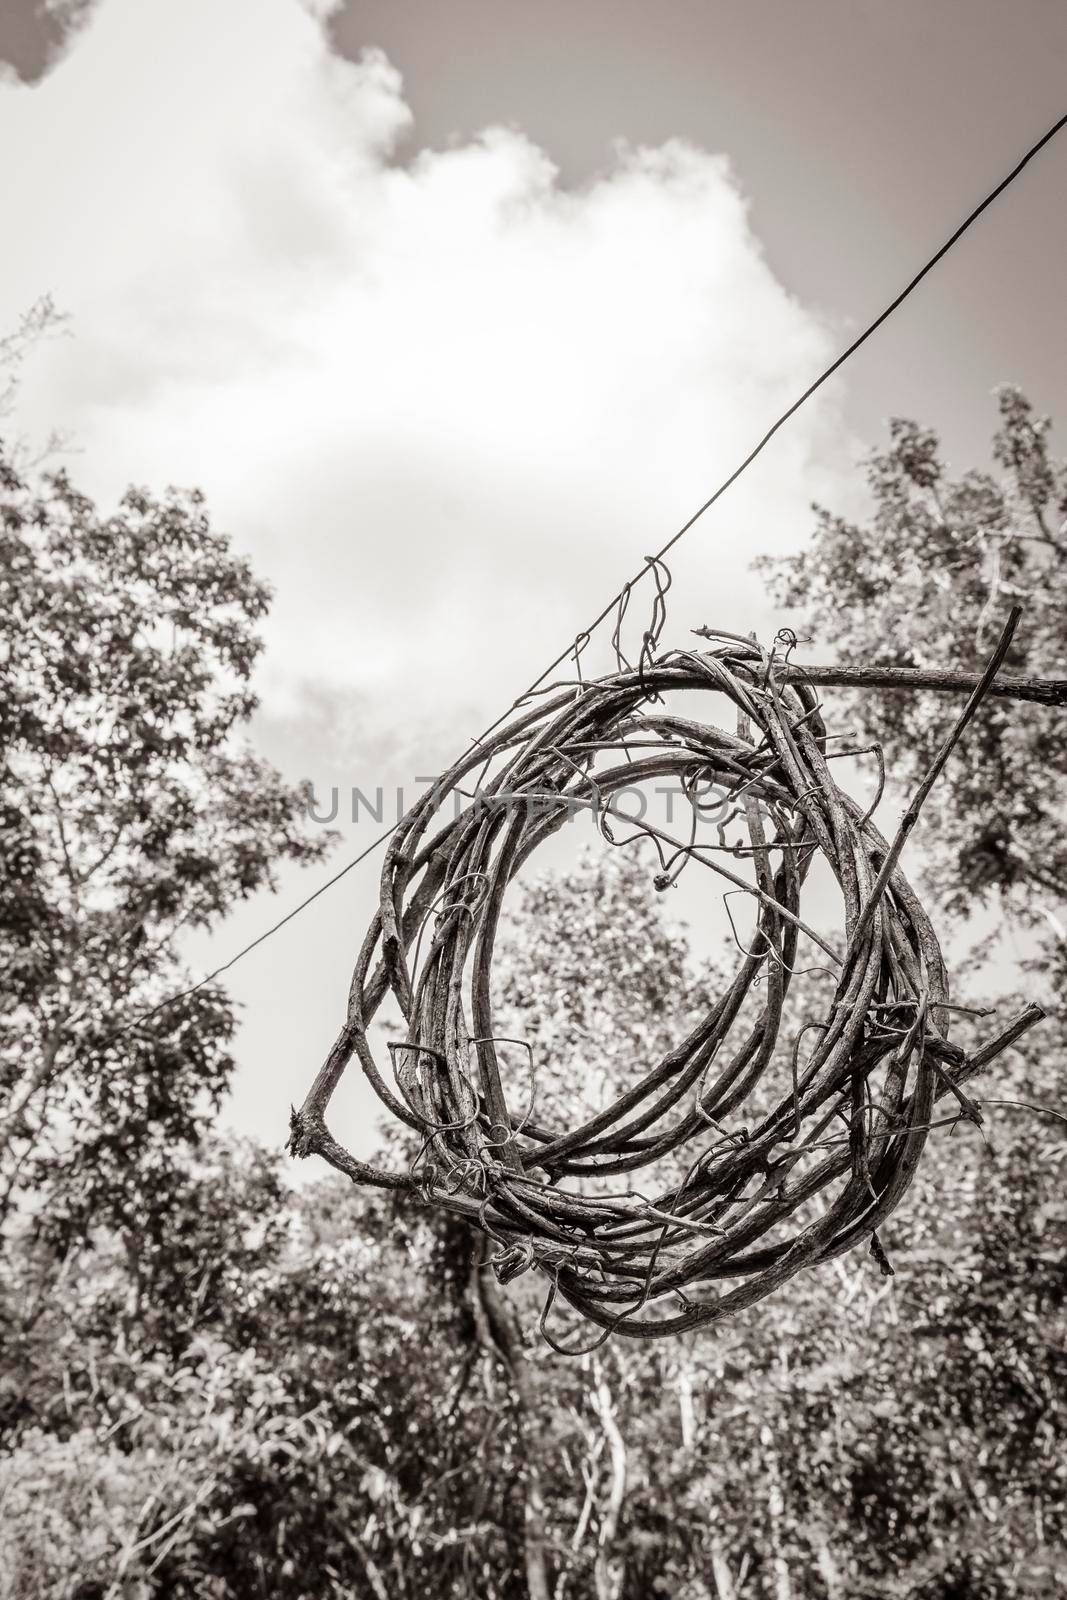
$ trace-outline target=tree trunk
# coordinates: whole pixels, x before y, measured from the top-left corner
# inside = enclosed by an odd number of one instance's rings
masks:
[[[611,1483],[606,1507],[601,1515],[594,1578],[597,1600],[615,1600],[621,1590],[623,1577],[623,1563],[612,1559],[612,1550],[616,1537],[627,1486],[627,1454],[625,1442],[617,1423],[610,1390],[599,1365],[594,1358],[592,1370],[593,1382],[593,1405],[608,1442],[611,1467]]]
[[[765,1425],[761,1430],[761,1439],[766,1455],[769,1491],[768,1500],[769,1524],[768,1532],[772,1558],[775,1600],[792,1600],[792,1589],[788,1559],[783,1546],[782,1529],[785,1507],[779,1462],[772,1430]]]
[[[536,1419],[537,1399],[529,1361],[523,1348],[521,1329],[515,1310],[502,1295],[491,1270],[487,1267],[488,1241],[481,1235],[473,1253],[471,1280],[471,1300],[480,1339],[486,1349],[500,1357],[508,1373],[522,1447],[524,1510],[523,1544],[529,1600],[550,1600],[546,1547],[545,1516]]]
[[[840,1600],[845,1593],[840,1574],[825,1532],[820,1532],[817,1540],[816,1555],[819,1572],[825,1586],[828,1600]]]
[[[736,1590],[720,1537],[715,1533],[711,1539],[710,1549],[712,1574],[717,1600],[736,1600]]]
[[[696,1435],[692,1372],[687,1357],[683,1354],[677,1372],[677,1387],[681,1441],[684,1449],[690,1451],[694,1448]]]

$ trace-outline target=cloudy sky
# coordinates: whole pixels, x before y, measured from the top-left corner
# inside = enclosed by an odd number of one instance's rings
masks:
[[[1064,107],[1067,13],[1057,0],[805,0],[538,0],[375,0],[343,6],[289,0],[101,0],[69,28],[69,7],[5,0],[0,35],[0,214],[5,219],[0,330],[46,290],[70,316],[72,336],[41,350],[26,372],[16,425],[29,440],[62,428],[75,445],[68,468],[105,505],[129,482],[194,484],[275,590],[256,741],[287,774],[342,788],[411,785],[495,716],[712,489],[773,419]],[[678,554],[670,644],[699,622],[774,630],[749,564],[755,552],[794,550],[807,535],[813,498],[846,509],[861,504],[856,465],[892,414],[917,414],[941,429],[959,467],[979,460],[991,427],[990,388],[1010,379],[1061,416],[1067,339],[1061,284],[1067,240],[1063,149],[1051,148],[818,403],[804,411]],[[231,986],[246,1008],[234,1121],[273,1140],[336,1029],[374,867],[356,873],[234,972]],[[190,954],[212,967],[313,885],[295,874]],[[369,837],[366,823],[347,832],[349,852]]]

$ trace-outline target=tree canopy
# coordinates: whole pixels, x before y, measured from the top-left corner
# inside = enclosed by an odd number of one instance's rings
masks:
[[[761,564],[780,604],[800,611],[805,631],[848,663],[981,670],[1009,605],[1019,602],[1025,610],[1004,671],[1053,678],[1067,675],[1067,467],[1051,458],[1049,418],[1040,418],[1017,388],[999,390],[1000,425],[992,441],[995,472],[971,470],[952,478],[934,432],[904,418],[891,421],[889,447],[873,453],[866,467],[872,514],[860,524],[818,507],[814,536],[795,557]],[[931,798],[929,871],[941,902],[961,918],[995,893],[1019,917],[1045,922],[1067,885],[1067,821],[1062,798],[1067,766],[1067,726],[1061,710],[998,701],[987,706]],[[914,787],[931,760],[946,721],[945,700],[928,694],[864,691],[847,699],[861,742],[881,742],[899,788]]]
[[[127,491],[114,515],[103,516],[61,470],[32,483],[0,452],[0,981],[6,1001],[0,1021],[0,1193],[5,1206],[29,1193],[57,1227],[146,1214],[141,1189],[222,1098],[232,1071],[233,1006],[217,985],[170,999],[190,986],[179,943],[183,930],[214,926],[236,902],[269,883],[278,862],[316,860],[329,842],[304,830],[304,791],[284,783],[241,736],[257,704],[249,682],[261,646],[256,631],[269,605],[269,592],[210,522],[199,493]]]
[[[272,862],[312,853],[298,828],[299,796],[239,745],[265,592],[210,528],[198,499],[134,495],[106,522],[60,477],[33,491],[6,468],[3,688],[5,802],[0,927],[8,1002],[0,1034],[17,1182],[48,1200],[10,1209],[0,1296],[0,1600],[212,1600],[487,1596],[487,1600],[999,1600],[1060,1595],[1067,1561],[1064,1124],[1024,1106],[1062,1107],[1063,1011],[998,1061],[983,1128],[942,1129],[884,1239],[894,1276],[863,1253],[840,1259],[710,1333],[656,1345],[617,1341],[569,1362],[539,1343],[532,1273],[501,1291],[464,1226],[427,1211],[416,1194],[361,1191],[332,1176],[291,1191],[275,1154],[210,1138],[202,1110],[227,1084],[232,1007],[219,988],[137,1021],[184,978],[177,935],[270,878]],[[1064,473],[1048,457],[1048,428],[1013,391],[1004,396],[993,471],[950,481],[931,433],[901,422],[870,466],[871,518],[855,525],[821,511],[811,543],[776,579],[801,628],[848,660],[978,667],[999,602],[1027,590],[1013,666],[1063,676]],[[679,1033],[716,983],[715,964],[697,962],[638,853],[606,849],[566,872],[527,884],[501,949],[500,1022],[556,1066],[541,1094],[570,1101],[576,1076],[591,1106]],[[932,892],[966,935],[974,907],[999,905],[1026,929],[1030,982],[1051,1002],[1063,991],[1062,715],[987,703],[920,839]],[[848,701],[860,743],[880,739],[896,798],[920,772],[946,715],[942,699],[866,693]],[[992,1004],[999,969],[969,964],[956,991],[961,1003]]]

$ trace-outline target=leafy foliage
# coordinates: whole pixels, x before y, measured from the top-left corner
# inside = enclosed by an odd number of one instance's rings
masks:
[[[537,1289],[528,1273],[500,1295],[467,1233],[404,1196],[382,1196],[329,1179],[292,1193],[272,1157],[249,1146],[182,1145],[199,1092],[224,1086],[229,1006],[215,994],[80,1065],[59,1052],[54,1088],[79,1154],[58,1200],[12,1220],[0,1293],[0,1600],[246,1600],[252,1596],[597,1600],[1000,1600],[1061,1595],[1067,1562],[1067,1355],[1063,1341],[1067,1256],[1063,1127],[1006,1102],[1057,1102],[1065,1055],[1062,1033],[1042,1027],[998,1064],[985,1129],[943,1130],[884,1240],[894,1277],[863,1255],[843,1258],[710,1334],[666,1344],[612,1343],[578,1360],[560,1360],[535,1340]],[[82,861],[91,866],[119,816],[106,808],[145,795],[145,834],[136,818],[75,905],[54,805],[29,829],[17,796],[7,845],[20,888],[0,908],[18,999],[3,1025],[37,1065],[66,1000],[106,1022],[139,1006],[176,970],[172,931],[241,891],[242,826],[256,877],[270,869],[250,812],[214,834],[198,807],[217,779],[190,730],[246,686],[229,644],[200,642],[215,664],[178,716],[179,679],[151,691],[149,727],[187,742],[119,769],[93,832],[91,694],[121,679],[129,644],[105,666],[116,620],[70,639],[90,680],[52,727],[46,678],[17,715],[42,722],[18,756],[41,783],[56,755]],[[1061,473],[1047,461],[1045,427],[1009,395],[996,451],[1007,482],[974,475],[948,486],[931,436],[902,423],[873,477],[875,522],[865,531],[822,517],[810,550],[781,581],[830,644],[859,658],[977,665],[992,568],[986,527],[1004,534],[998,582],[1031,586],[1020,648],[1033,671],[1061,672]],[[573,1098],[576,1077],[593,1105],[684,1029],[713,979],[663,927],[643,864],[621,851],[528,887],[500,963],[501,1023],[561,1070],[543,1096]],[[1062,822],[1052,784],[1064,751],[1047,712],[990,713],[926,840],[932,878],[960,912],[993,893],[1046,928],[1062,891]],[[941,704],[885,697],[879,711],[855,707],[884,736],[891,773],[906,783],[919,772],[944,713]],[[142,919],[161,964],[121,946],[123,886],[149,894],[158,879],[172,888]],[[979,829],[1010,807],[1006,854],[974,848]],[[208,836],[219,880],[175,865]],[[36,591],[47,621],[64,558],[47,558]],[[38,949],[64,950],[79,928],[93,958],[72,949],[62,978]],[[186,788],[194,820],[173,827],[172,783]],[[1049,940],[1033,956],[1050,979],[1062,956]],[[163,520],[200,517],[184,500],[179,511],[121,512]],[[166,647],[145,622],[134,653]],[[70,596],[53,601],[59,619],[77,612]]]
[[[187,985],[177,941],[182,929],[211,926],[239,899],[270,883],[276,861],[316,859],[327,843],[301,831],[302,790],[290,788],[238,738],[257,704],[248,683],[260,646],[255,629],[268,607],[269,593],[209,523],[199,494],[127,492],[114,516],[102,517],[61,471],[32,486],[0,452],[0,985],[6,1002],[0,1020],[0,1207],[22,1190],[55,1196],[47,1217],[53,1230],[84,1228],[105,1216],[144,1213],[145,1185],[158,1183],[170,1148],[194,1135],[210,1102],[218,1104],[229,1080],[233,1011],[221,989],[208,987],[144,1018],[163,998]]]
[[[524,893],[520,935],[506,944],[496,1009],[502,1033],[536,1043],[536,1112],[550,1125],[567,1126],[596,1111],[650,1068],[650,1064],[685,1036],[712,1002],[716,989],[714,973],[697,971],[684,936],[677,939],[659,914],[647,867],[632,856],[589,854],[572,871],[533,880]],[[514,1046],[520,1064],[525,1056]]]
[[[5,1295],[0,1502],[18,1559],[5,1596],[365,1595],[522,1597],[530,1445],[507,1361],[478,1335],[469,1241],[409,1202],[368,1196],[332,1179],[285,1198],[272,1161],[253,1151],[213,1150],[189,1174],[184,1193],[160,1204],[160,1245],[146,1269],[115,1234],[70,1257],[57,1284],[54,1256],[26,1230]],[[551,1594],[779,1596],[782,1569],[794,1596],[1056,1595],[1055,1573],[1067,1553],[1062,1441],[1067,1420],[1067,1366],[1062,1349],[1065,1247],[1062,1138],[1034,1139],[1030,1119],[1009,1111],[994,1122],[995,1155],[970,1130],[954,1137],[886,1238],[897,1276],[885,1281],[869,1259],[845,1260],[708,1338],[650,1348],[621,1342],[584,1361],[563,1362],[533,1341],[530,1290],[519,1283]]]
[[[1003,477],[972,470],[953,481],[941,459],[937,436],[911,421],[892,420],[889,449],[872,455],[867,471],[874,511],[864,526],[819,509],[812,542],[793,559],[762,563],[780,603],[803,610],[807,631],[850,663],[981,670],[1010,604],[1020,602],[1026,609],[1004,671],[1043,677],[1067,677],[1067,468],[1049,456],[1049,419],[1035,418],[1030,403],[1013,387],[999,391],[1000,425],[992,447]],[[988,703],[928,804],[926,830],[931,843],[931,877],[947,907],[962,916],[993,894],[1002,895],[1019,915],[1036,919],[1049,895],[1059,898],[1067,881],[1067,822],[1061,797],[1067,772],[1067,728],[1059,710],[1001,701]],[[896,783],[912,789],[929,765],[948,718],[942,696],[865,691],[850,698],[850,712],[863,739],[884,744]]]

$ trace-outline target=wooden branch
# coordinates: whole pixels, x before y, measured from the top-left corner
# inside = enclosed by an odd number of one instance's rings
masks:
[[[980,675],[947,670],[900,667],[887,664],[862,667],[831,665],[808,665],[775,659],[775,674],[780,681],[807,681],[817,686],[832,686],[897,690],[932,690],[937,692],[970,693],[979,685]],[[1067,705],[1067,679],[1055,679],[999,677],[989,691],[992,696],[1016,699],[1049,705]],[[695,636],[708,640],[731,640],[743,643],[748,642],[741,636],[702,626],[690,630]]]
[[[836,666],[775,663],[776,676],[787,681],[805,680],[815,685],[896,690],[928,690],[951,693],[968,694],[978,686],[981,676],[956,671],[880,666],[859,668]],[[1067,679],[1050,679],[998,677],[989,690],[990,696],[1027,701],[1050,706],[1067,706]]]
[[[60,1014],[60,1020],[51,1031],[45,1043],[41,1061],[18,1102],[0,1118],[0,1155],[5,1155],[19,1136],[19,1129],[23,1115],[39,1090],[47,1085],[57,1072],[57,1061],[60,1050],[67,1037],[64,1025],[67,1011],[65,1007]]]
[[[967,704],[959,715],[952,729],[941,745],[911,800],[885,855],[882,864],[850,937],[846,959],[859,948],[862,935],[870,924],[905,844],[918,819],[922,807],[983,699],[990,691],[1003,660],[1009,648],[1021,614],[1021,608],[1013,607],[996,648],[983,673],[972,689]]]

